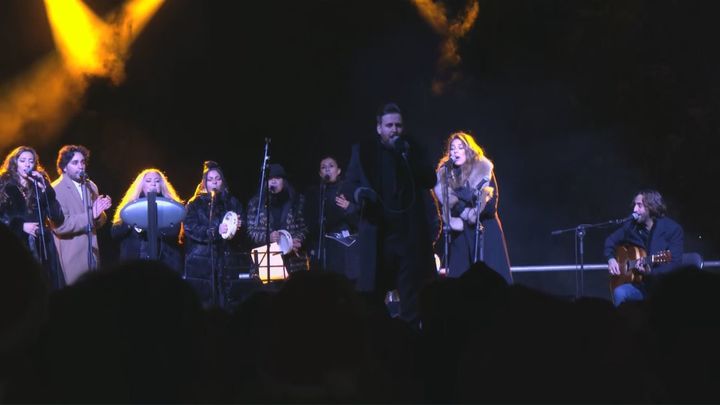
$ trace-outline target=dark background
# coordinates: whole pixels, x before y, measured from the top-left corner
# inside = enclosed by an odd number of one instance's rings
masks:
[[[716,199],[720,68],[718,61],[718,3],[706,1],[511,1],[480,1],[480,13],[473,29],[459,43],[462,62],[455,70],[463,76],[439,96],[431,91],[441,39],[420,16],[413,4],[406,0],[261,1],[167,0],[132,47],[126,66],[126,80],[117,87],[105,79],[92,80],[81,109],[59,136],[39,143],[26,140],[39,151],[43,164],[52,169],[58,148],[65,143],[82,143],[93,151],[88,173],[116,203],[139,170],[152,166],[164,170],[183,198],[190,198],[200,178],[204,159],[221,162],[233,192],[246,202],[258,187],[264,137],[272,137],[272,162],[282,163],[300,190],[317,181],[318,161],[325,152],[337,155],[345,166],[352,141],[375,135],[375,110],[384,100],[396,100],[404,109],[408,130],[440,158],[443,140],[454,130],[470,130],[495,164],[501,194],[500,209],[513,265],[574,264],[573,234],[551,237],[551,230],[627,216],[634,193],[640,188],[656,188],[664,194],[672,216],[685,226],[687,250],[699,251],[707,259],[717,259],[719,240]],[[14,79],[54,48],[42,0],[3,0],[0,4],[0,84]],[[585,238],[586,263],[602,262],[602,241],[610,230],[594,229]],[[85,0],[95,12],[103,16],[123,2],[115,0]],[[102,241],[106,257],[116,253],[105,226]],[[449,15],[457,15],[466,1],[447,1]]]

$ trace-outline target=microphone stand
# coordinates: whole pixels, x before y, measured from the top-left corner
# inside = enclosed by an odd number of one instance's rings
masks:
[[[158,223],[157,198],[157,192],[153,191],[147,193],[148,224],[147,235],[148,239],[149,257],[150,260],[159,260],[159,238]]]
[[[271,138],[265,138],[265,144],[263,161],[260,180],[258,205],[254,224],[256,227],[259,223],[260,209],[260,204],[264,202],[264,206],[266,214],[265,234],[266,246],[266,262],[267,280],[270,281],[270,216],[269,193],[269,185],[266,177],[266,173],[270,156],[269,154]],[[258,264],[258,274],[260,269]],[[258,262],[256,257],[256,264]]]
[[[208,218],[209,222],[208,234],[209,238],[209,244],[211,263],[211,302],[212,306],[217,306],[217,279],[215,257],[215,242],[214,244],[215,230],[213,224],[213,215],[215,203],[216,193],[212,190],[211,195]]]
[[[321,271],[326,270],[326,255],[324,243],[325,213],[325,199],[327,184],[324,178],[323,178],[320,190],[319,224],[318,247],[317,246],[318,264]]]
[[[473,264],[479,261],[484,261],[484,230],[480,220],[480,214],[479,210],[480,206],[480,201],[477,202],[476,209],[476,221],[474,233],[475,233],[474,247],[473,258]]]
[[[39,224],[40,236],[41,240],[40,244],[42,252],[42,259],[44,263],[48,258],[47,251],[44,228],[45,226],[43,218],[41,204],[40,205],[39,188],[37,182],[41,180],[34,179],[36,180],[32,180],[35,190],[35,194],[37,207],[37,211]],[[32,177],[28,172],[28,178]]]
[[[576,272],[575,276],[576,280],[576,299],[584,296],[584,238],[588,229],[606,227],[624,222],[624,220],[612,220],[593,224],[580,224],[574,227],[570,228],[556,230],[551,232],[552,236],[570,232],[575,232],[575,252]]]
[[[450,276],[449,252],[450,236],[450,218],[449,195],[449,172],[450,170],[447,165],[444,168],[444,173],[445,183],[443,187],[443,237],[444,241],[443,248],[443,259],[445,267],[445,275]]]
[[[92,203],[90,198],[90,194],[88,188],[88,180],[87,176],[81,176],[80,178],[82,186],[83,200],[86,209],[87,221],[86,231],[87,237],[87,244],[88,252],[87,256],[88,270],[95,270],[95,260],[93,252],[92,239],[93,222],[92,207]]]
[[[482,224],[480,219],[481,213],[480,209],[483,204],[482,199],[481,201],[482,195],[481,189],[488,183],[482,182],[476,191],[477,200],[476,205],[476,213],[475,234],[473,256],[473,264],[479,261],[484,261],[484,228]]]

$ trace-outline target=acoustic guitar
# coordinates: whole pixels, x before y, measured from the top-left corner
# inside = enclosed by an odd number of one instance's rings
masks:
[[[620,273],[619,275],[610,274],[610,287],[612,292],[617,287],[623,284],[641,282],[644,275],[648,273],[654,264],[666,263],[672,261],[672,255],[669,250],[665,250],[653,255],[648,256],[644,249],[633,245],[621,245],[616,248],[615,257],[619,265]]]

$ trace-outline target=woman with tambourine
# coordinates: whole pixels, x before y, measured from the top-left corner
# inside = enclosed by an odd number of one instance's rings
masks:
[[[232,287],[239,279],[239,273],[249,271],[249,258],[242,254],[242,239],[238,233],[243,225],[243,209],[238,199],[231,195],[222,170],[216,162],[206,161],[204,165],[202,178],[193,197],[187,202],[182,239],[186,247],[185,270],[184,278],[193,286],[205,307],[216,306],[231,308],[236,305],[239,298],[234,296]]]

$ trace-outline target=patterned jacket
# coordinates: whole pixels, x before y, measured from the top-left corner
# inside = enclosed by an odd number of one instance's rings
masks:
[[[283,229],[288,231],[291,235],[293,239],[304,240],[308,232],[304,219],[303,211],[304,207],[304,196],[296,193],[292,188],[288,186],[289,198],[283,205],[281,220],[279,224],[275,224],[271,218],[269,229],[270,227],[270,232]],[[259,205],[259,198],[256,194],[248,203],[247,218],[247,230],[250,240],[254,246],[258,246],[267,244],[266,231],[267,217],[264,202]],[[288,254],[283,256],[283,261],[289,273],[301,270],[308,270],[308,264],[306,255],[302,248],[298,252],[292,251]],[[258,206],[260,209],[259,216],[257,216],[258,212]],[[256,224],[256,215],[258,220]]]

